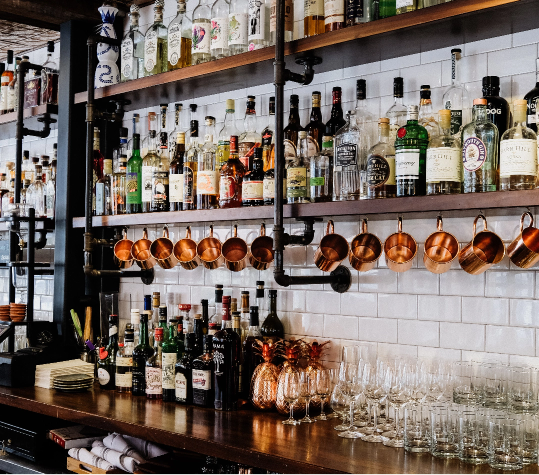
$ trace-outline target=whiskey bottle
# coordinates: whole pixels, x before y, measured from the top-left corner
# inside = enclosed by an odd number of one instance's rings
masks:
[[[342,91],[340,87],[333,87],[332,94],[332,106],[330,120],[326,124],[325,135],[334,137],[338,130],[342,128],[346,124],[346,120],[344,120],[342,105],[341,103]]]
[[[192,393],[193,391],[192,403],[195,405],[209,408],[214,406],[214,391],[212,391],[212,384],[214,377],[213,348],[212,349],[213,335],[205,335],[203,339],[203,353],[192,361]]]
[[[215,209],[219,207],[219,174],[216,168],[216,157],[217,147],[214,142],[215,132],[215,118],[211,116],[206,116],[205,121],[206,127],[203,146],[199,152],[198,159],[197,184],[196,186],[197,192],[197,209]]]
[[[432,105],[430,85],[422,85],[420,93],[420,103],[418,120],[420,125],[422,125],[428,132],[429,141],[440,133],[439,129],[439,125],[434,113]]]
[[[228,33],[228,45],[231,57],[233,55],[244,53],[248,51],[249,12],[249,0],[231,0],[230,3]]]
[[[132,392],[133,351],[134,349],[134,328],[126,328],[124,334],[124,343],[119,345],[116,361],[116,371],[115,380],[116,390],[119,392]]]
[[[235,101],[232,99],[226,99],[226,109],[224,125],[219,134],[217,154],[217,170],[220,171],[222,167],[226,164],[229,158],[230,150],[230,136],[239,136],[239,133],[235,126]]]
[[[177,142],[174,150],[174,158],[170,164],[169,175],[169,191],[170,211],[181,211],[183,208],[183,189],[184,183],[183,174],[185,150],[185,133],[180,131],[177,135]]]
[[[311,201],[316,202],[328,202],[332,200],[333,190],[332,191],[333,168],[333,137],[329,136],[323,136],[322,151],[314,156],[310,157],[310,191]]]
[[[153,354],[146,362],[145,374],[146,384],[146,397],[149,399],[162,399],[162,352],[163,328],[157,327],[154,331],[154,347]]]
[[[296,145],[298,141],[298,132],[304,130],[300,123],[299,110],[299,96],[294,94],[290,96],[290,111],[288,123],[284,130],[284,150],[285,160],[289,160],[296,157]]]
[[[324,0],[305,0],[304,5],[304,36],[305,38],[324,33],[325,29]]]
[[[254,150],[254,157],[250,158],[251,165],[249,166],[250,171],[246,173],[243,178],[242,193],[242,202],[243,206],[264,206],[263,187],[264,176],[262,154],[262,148],[259,147]]]
[[[360,166],[360,157],[359,153],[361,144],[360,131],[357,126],[355,120],[355,111],[349,111],[347,115],[347,121],[343,127],[338,131],[334,138],[334,156],[333,179],[333,201],[359,200],[361,193]]]
[[[177,15],[170,23],[168,27],[168,69],[169,71],[191,66],[192,60],[191,56],[192,44],[192,23],[186,13],[186,3],[182,0],[177,0]]]
[[[263,358],[255,348],[254,345],[256,341],[261,339],[261,334],[259,326],[259,311],[258,306],[250,306],[249,326],[242,344],[242,359],[243,363],[242,374],[243,380],[242,387],[244,390],[244,396],[249,393],[252,376],[257,366],[263,362]]]
[[[536,75],[537,81],[533,89],[532,89],[523,97],[527,102],[527,127],[531,129],[537,134],[536,107],[537,101],[539,98],[539,57],[536,61]]]
[[[200,64],[209,61],[211,58],[210,47],[211,27],[211,9],[208,0],[199,0],[198,4],[195,8],[192,15],[192,46],[191,51],[192,65]]]
[[[212,60],[220,59],[229,56],[228,40],[229,4],[226,0],[218,0],[212,5],[211,12],[211,40],[210,47]]]
[[[157,160],[155,160],[155,165],[152,170],[152,184],[151,207],[151,212],[160,212],[169,211],[170,207],[169,200],[169,182],[170,164],[168,152],[168,134],[165,132],[160,132],[160,153]],[[163,115],[166,117],[166,111]],[[165,128],[164,122],[162,128]]]
[[[260,133],[256,132],[256,121],[255,100],[255,96],[248,96],[245,116],[244,121],[244,132],[239,135],[239,154],[240,160],[245,167],[246,171],[250,170],[249,165],[249,159],[253,156],[255,148],[260,147],[262,142],[262,138]]]
[[[271,289],[268,291],[269,297],[269,312],[260,329],[260,332],[264,339],[266,341],[270,340],[275,342],[276,340],[284,338],[284,328],[282,323],[277,314],[277,290]]]
[[[238,157],[238,136],[230,136],[230,151],[229,158],[225,165],[220,169],[220,178],[219,187],[220,197],[219,204],[220,208],[234,208],[242,206],[242,188],[243,178],[245,174],[245,169]]]
[[[151,208],[153,170],[158,166],[159,158],[157,154],[156,132],[157,128],[157,117],[155,113],[151,112],[148,115],[149,129],[147,146],[148,150],[143,159],[142,166],[142,212],[150,212]]]
[[[130,28],[124,37],[121,44],[121,81],[124,82],[144,77],[144,35],[140,32],[139,27],[140,9],[138,5],[133,4],[130,8]]]
[[[13,51],[8,49],[7,54],[6,66],[0,78],[0,114],[5,114],[12,111],[8,111],[8,97],[9,83],[13,80],[14,74],[14,70]]]
[[[389,140],[389,131],[390,127],[388,118],[381,118],[379,121],[379,141],[369,151],[367,161],[367,191],[369,199],[380,198],[391,198],[396,196],[395,165],[395,150],[392,143]]]
[[[162,345],[162,397],[163,401],[175,401],[175,369],[178,358],[179,349],[176,339],[177,321],[173,324],[172,319],[165,333],[166,337]]]
[[[264,172],[263,187],[263,195],[264,205],[274,205],[275,187],[274,161],[272,161],[269,168]],[[286,191],[286,183],[284,183],[285,189]]]
[[[145,370],[146,366],[146,362],[154,353],[154,349],[149,345],[148,324],[148,314],[143,312],[140,316],[140,325],[139,329],[140,333],[140,343],[133,349],[133,395],[146,395],[146,375]]]
[[[314,156],[321,150],[322,144],[322,138],[324,134],[325,125],[322,121],[322,115],[320,107],[321,103],[321,93],[315,90],[312,94],[312,106],[309,125],[308,123],[305,128],[308,138],[309,152],[309,156]]]
[[[428,132],[423,126],[419,125],[418,118],[418,106],[414,105],[408,106],[407,124],[397,131],[397,138],[395,142],[395,172],[397,187],[397,196],[418,196],[425,195],[426,191],[425,179],[426,167],[426,152],[428,144]]]
[[[271,96],[269,100],[269,116],[268,125],[263,129],[262,134],[263,161],[264,165],[264,172],[269,171],[267,170],[274,167],[274,131],[273,129],[275,125],[275,97]]]
[[[167,42],[167,29],[163,23],[163,18],[164,0],[155,0],[154,7],[154,23],[148,29],[145,35],[144,48],[144,58],[145,76],[149,76],[161,73],[167,71],[168,67]]]
[[[500,78],[496,76],[487,76],[482,79],[483,89],[482,88],[483,98],[487,100],[487,106],[486,111],[488,119],[498,128],[500,138],[506,130],[510,127],[511,121],[511,114],[509,104],[504,98],[499,96],[500,90]]]
[[[451,50],[452,62],[452,72],[451,85],[444,94],[442,101],[444,108],[451,110],[451,131],[452,135],[458,135],[459,139],[462,130],[462,126],[470,122],[471,114],[469,103],[470,103],[467,89],[460,81],[460,68],[459,64],[461,59],[461,49],[457,48]]]
[[[407,120],[407,109],[403,104],[403,77],[396,77],[394,80],[394,104],[387,110],[385,117],[389,118],[390,122],[390,131],[389,140],[393,144],[396,139],[397,130],[405,125]]]
[[[427,150],[426,167],[426,179],[427,195],[438,194],[448,194],[461,193],[462,185],[462,150],[460,140],[451,133],[451,110],[439,110],[441,134],[431,139]]]
[[[293,40],[294,22],[294,0],[284,0],[285,31],[285,42],[289,42]],[[271,0],[270,27],[270,45],[275,45],[276,41],[276,6],[277,0]]]
[[[324,22],[325,26],[324,31],[326,32],[338,30],[343,28],[347,25],[350,26],[354,24],[356,10],[355,5],[359,0],[349,0],[345,2],[332,0],[324,0]],[[345,20],[345,12],[346,14],[346,23]]]
[[[527,100],[514,100],[514,126],[506,131],[501,137],[500,146],[500,188],[502,191],[532,189],[536,188],[537,184],[537,137],[534,131],[526,126]]]
[[[222,309],[223,285],[217,284],[215,287],[215,313],[211,317],[208,324],[208,334],[213,335],[221,329]]]
[[[199,156],[201,152],[198,142],[198,120],[191,120],[190,127],[190,144],[184,158],[183,179],[183,210],[197,210],[197,176]]]
[[[310,203],[310,186],[310,166],[308,156],[307,131],[300,131],[298,141],[298,152],[296,156],[289,160],[286,165],[287,193],[287,201],[289,204],[298,203]]]
[[[140,155],[140,134],[133,134],[133,148],[131,157],[127,163],[126,186],[126,214],[142,213],[142,167],[143,161]]]
[[[112,160],[106,158],[103,162],[103,177],[96,182],[95,189],[95,204],[94,215],[100,216],[105,215],[112,215],[111,198],[111,186],[112,164]]]
[[[269,46],[270,38],[270,0],[249,0],[249,14],[248,37],[248,51],[251,51],[263,48]]]
[[[97,373],[99,382],[101,389],[115,389],[116,358],[118,350],[118,315],[110,315],[109,318],[108,344],[106,348],[101,347],[100,349]]]

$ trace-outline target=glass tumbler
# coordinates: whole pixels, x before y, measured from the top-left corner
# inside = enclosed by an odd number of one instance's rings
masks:
[[[460,361],[454,363],[452,368],[453,378],[453,402],[466,405],[477,404],[480,396],[474,385],[475,379],[478,372],[478,364],[474,362],[468,362]]]
[[[429,407],[425,405],[421,405],[417,406],[405,407],[404,434],[404,447],[407,452],[419,453],[430,452],[431,447],[430,422],[430,414]]]
[[[459,433],[459,411],[457,406],[453,404],[433,407],[431,411],[431,454],[436,457],[443,458],[458,458],[459,453],[458,449]]]
[[[483,385],[481,395],[481,399],[485,407],[492,408],[506,408],[507,404],[507,390],[508,366],[496,363],[485,363],[480,366],[480,372]]]
[[[520,421],[522,428],[522,443],[520,453],[523,465],[536,464],[538,461],[539,428],[539,416],[532,414],[524,414],[520,416]]]
[[[537,399],[538,393],[537,389],[538,383],[538,373],[537,369],[530,367],[510,367],[509,396],[509,407],[512,412],[519,413],[527,413],[532,414],[537,412],[538,403]]]
[[[523,466],[521,453],[522,443],[522,426],[518,417],[505,417],[507,418],[494,419],[489,422],[489,434],[488,463],[490,467],[499,470],[520,470]]]
[[[484,464],[488,462],[489,432],[488,419],[482,411],[478,411],[476,407],[470,406],[466,406],[460,409],[459,422],[459,459],[464,462],[475,465]]]

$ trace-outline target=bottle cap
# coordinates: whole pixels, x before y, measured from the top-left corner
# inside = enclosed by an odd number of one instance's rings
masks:
[[[487,100],[483,98],[478,98],[473,100],[473,105],[482,105],[486,106],[487,104]]]
[[[175,106],[175,110],[177,111],[181,111],[183,107],[183,104],[181,103],[176,103]]]
[[[202,299],[201,302],[201,306],[203,307],[208,306],[208,300],[206,299]]]
[[[332,91],[333,93],[338,92],[340,92],[338,93],[342,92],[342,88],[337,86],[338,87],[333,87]]]
[[[249,291],[241,291],[241,295],[243,296],[244,295],[249,296],[250,292],[249,294]]]
[[[186,311],[190,311],[191,309],[191,304],[179,304],[178,306],[179,310]]]
[[[216,285],[215,296],[215,302],[218,303],[222,303],[223,291],[222,285]]]
[[[23,159],[27,160],[28,158],[29,160],[29,152],[30,151],[27,150],[23,151]]]
[[[147,313],[144,312],[140,314],[140,323],[147,323],[148,321],[148,317]]]
[[[379,120],[379,124],[389,124],[390,122],[389,118],[380,118]]]
[[[397,77],[395,78],[394,79],[394,97],[398,98],[403,97],[403,78],[401,77]]]
[[[144,309],[146,310],[151,309],[152,297],[151,295],[145,295],[144,298]]]
[[[213,125],[215,122],[215,117],[211,116],[206,116],[205,119],[205,125],[210,126],[208,125]]]
[[[108,175],[112,174],[112,160],[110,159],[104,159],[103,164],[103,166],[104,174]],[[48,167],[48,161],[43,161],[43,167]]]
[[[290,96],[290,104],[293,105],[297,106],[299,103],[299,96],[295,94],[294,94]]]
[[[251,306],[250,309],[249,325],[252,326],[259,326],[259,307],[257,306]]]
[[[358,79],[356,83],[356,99],[361,100],[365,100],[366,98],[366,80],[364,79]]]
[[[321,92],[319,91],[313,91],[312,93],[312,97],[316,97],[315,96],[319,98],[320,96],[321,98]]]
[[[277,295],[277,290],[275,289],[270,289],[268,292],[270,297],[276,297]]]
[[[181,144],[185,144],[185,133],[183,132],[178,132],[177,135],[177,143]]]
[[[462,53],[462,49],[460,48],[455,48],[451,50],[452,55],[453,54],[456,53]]]
[[[265,283],[264,281],[256,281],[256,285],[257,287],[261,286],[264,287]]]
[[[128,129],[125,127],[121,127],[120,130],[120,138],[127,138],[128,136]]]
[[[159,317],[164,317],[166,320],[167,314],[167,306],[165,305],[160,305],[159,307],[158,314],[159,312]]]
[[[482,82],[483,88],[498,89],[499,89],[500,85],[500,78],[497,76],[485,76],[487,77],[483,77]]]
[[[222,303],[225,304],[230,304],[231,302],[231,296],[225,295],[222,298]]]
[[[164,332],[163,328],[159,327],[154,330],[154,337],[155,341],[163,341],[163,336]]]
[[[235,112],[235,100],[233,99],[227,99],[226,102],[226,112]]]
[[[47,44],[47,50],[49,53],[53,53],[55,48],[54,49],[55,44],[54,41],[48,41]]]
[[[127,342],[133,342],[134,340],[134,330],[131,328],[126,328],[124,332],[124,340]]]

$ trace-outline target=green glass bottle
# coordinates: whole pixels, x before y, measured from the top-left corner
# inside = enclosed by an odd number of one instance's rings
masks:
[[[410,105],[407,109],[407,124],[397,131],[397,138],[395,142],[395,171],[398,197],[409,196],[420,196],[426,194],[426,154],[428,143],[428,132],[423,126],[419,125],[418,119],[419,109],[418,105]]]
[[[165,339],[162,345],[162,387],[163,389],[162,396],[163,401],[175,401],[175,367],[178,360],[178,344],[176,340],[177,330],[177,320],[173,319],[169,323],[168,329],[165,333]]]
[[[389,17],[397,15],[396,14],[396,0],[379,0],[379,7],[378,18],[380,19]]]
[[[282,323],[277,314],[277,290],[272,289],[268,291],[269,295],[269,312],[260,329],[260,333],[261,333],[265,340],[270,340],[274,341],[284,338],[284,328]]]
[[[100,358],[98,364],[98,378],[101,389],[115,389],[115,371],[116,357],[118,350],[118,315],[110,315],[109,320],[109,340],[106,348],[100,347]]]
[[[131,214],[142,212],[142,196],[141,192],[142,188],[142,159],[140,153],[140,134],[135,133],[133,136],[133,146],[132,155],[128,162],[127,166],[126,213]]]
[[[148,315],[144,313],[140,315],[140,326],[139,330],[140,334],[139,339],[140,342],[133,351],[133,387],[132,391],[133,395],[139,395],[141,396],[146,395],[146,382],[145,378],[146,362],[153,354],[154,352],[153,348],[149,345],[148,324]]]

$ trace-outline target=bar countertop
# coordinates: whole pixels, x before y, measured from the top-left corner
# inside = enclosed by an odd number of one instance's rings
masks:
[[[275,412],[263,413],[247,409],[234,412],[223,412],[157,401],[150,401],[143,397],[134,397],[130,394],[99,390],[97,384],[93,391],[71,394],[38,388],[12,388],[0,387],[0,404],[21,408],[26,410],[104,429],[131,435],[173,447],[189,450],[282,473],[333,473],[338,472],[361,473],[498,473],[487,466],[472,466],[453,460],[436,459],[429,454],[408,454],[402,449],[396,449],[362,441],[339,438],[333,428],[335,420],[292,426],[282,425],[283,416]],[[519,472],[524,473],[537,473],[537,465],[532,465]]]

